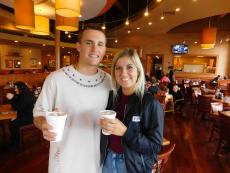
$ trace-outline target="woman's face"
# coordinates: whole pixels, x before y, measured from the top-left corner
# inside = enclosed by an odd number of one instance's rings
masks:
[[[134,91],[138,75],[138,73],[137,69],[135,65],[131,59],[131,58],[126,56],[124,57],[119,58],[115,65],[115,78],[118,84],[121,86],[122,90],[125,95],[130,95],[134,93]]]
[[[15,93],[18,94],[20,93],[18,88],[16,84],[15,86]]]

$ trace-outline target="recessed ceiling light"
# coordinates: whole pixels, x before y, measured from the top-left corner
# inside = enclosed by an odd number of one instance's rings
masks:
[[[18,43],[18,40],[13,41],[16,43]]]
[[[149,22],[148,25],[152,25],[152,22]]]
[[[127,33],[130,34],[131,32],[131,30],[128,30]]]
[[[118,40],[117,39],[113,42],[118,43]]]
[[[228,37],[226,40],[227,43],[230,39]]]
[[[193,0],[193,2],[197,2],[197,0]]]
[[[140,30],[140,27],[135,28],[138,30]]]
[[[178,12],[180,11],[180,8],[176,8],[175,11]]]
[[[46,46],[46,44],[42,44],[42,46]]]
[[[197,44],[199,42],[195,41],[194,43]]]
[[[159,19],[164,20],[164,16],[160,16],[162,17]]]
[[[157,2],[161,2],[163,0],[157,0]]]

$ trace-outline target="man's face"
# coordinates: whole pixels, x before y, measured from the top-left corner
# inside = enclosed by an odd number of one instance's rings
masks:
[[[96,30],[85,30],[83,33],[82,40],[81,38],[80,43],[77,43],[77,49],[79,52],[80,53],[79,62],[81,65],[92,66],[98,66],[98,65],[102,59],[105,53],[106,47],[106,39],[104,33],[100,31]]]

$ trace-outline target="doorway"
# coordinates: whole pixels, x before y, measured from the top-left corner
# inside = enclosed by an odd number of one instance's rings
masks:
[[[163,54],[147,54],[146,57],[146,73],[147,73],[151,76],[155,76],[156,78],[160,80],[162,76],[163,62],[163,58],[164,58]]]

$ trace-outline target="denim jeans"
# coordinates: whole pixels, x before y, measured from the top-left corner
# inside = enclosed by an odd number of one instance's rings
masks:
[[[123,154],[119,154],[115,153],[109,149],[107,151],[107,155],[105,160],[104,162],[103,169],[102,173],[126,173],[126,169],[125,164],[124,156]]]

